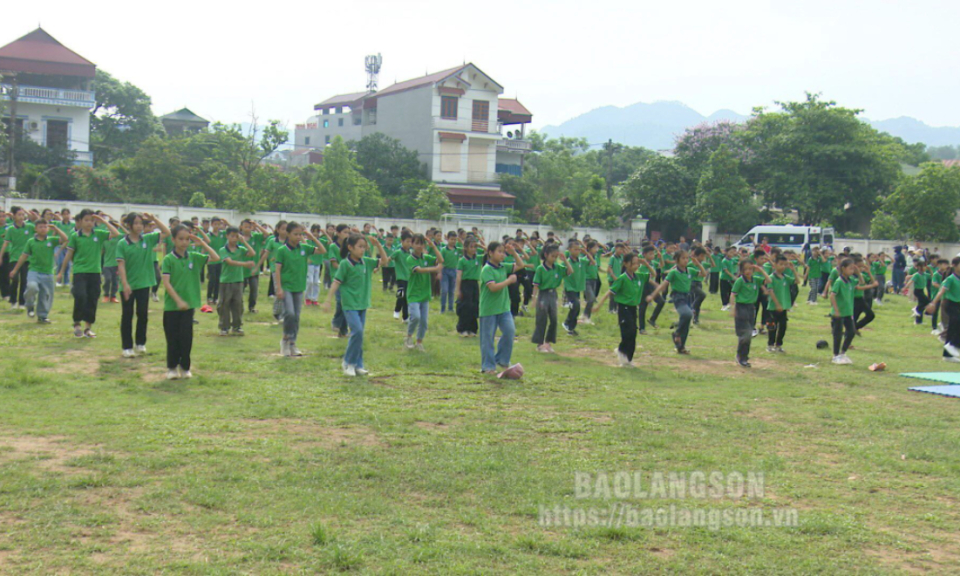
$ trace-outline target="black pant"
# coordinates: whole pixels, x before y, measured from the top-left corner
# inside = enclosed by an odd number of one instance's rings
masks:
[[[388,291],[392,290],[395,285],[396,279],[396,271],[394,267],[384,267],[382,273],[383,291]]]
[[[16,276],[10,279],[9,288],[9,300],[11,304],[25,305],[25,293],[27,282],[27,277],[29,266],[29,262],[25,262],[18,271]],[[10,270],[17,264],[11,263]],[[6,275],[9,276],[9,270]]]
[[[271,270],[271,273],[269,274],[268,295],[269,296],[274,296],[275,294],[274,279],[274,275]]]
[[[770,326],[768,329],[768,346],[782,346],[788,322],[788,310],[777,311],[772,309],[769,313],[770,319]]]
[[[7,299],[9,296],[10,285],[9,278],[10,267],[9,258],[9,253],[4,252],[2,260],[0,263],[0,298]]]
[[[626,356],[629,361],[632,361],[636,349],[636,345],[638,326],[637,317],[639,307],[618,303],[618,317],[621,339],[618,350]]]
[[[649,304],[646,299],[654,290],[651,283],[647,282],[644,287],[643,296],[638,313],[638,324],[640,330],[645,330],[646,320],[646,311]],[[665,299],[661,294],[654,299],[655,305],[655,309],[649,320],[652,324],[656,324],[656,321],[665,304]]]
[[[764,294],[759,294],[756,306],[761,323],[763,326],[767,326],[770,322],[768,308],[768,302],[769,300],[768,296]]]
[[[519,315],[521,300],[520,287],[523,271],[516,271],[517,278],[517,282],[512,283],[508,287],[511,314],[515,317]]]
[[[855,335],[855,326],[852,315],[838,318],[831,316],[831,325],[833,336],[833,348],[834,356],[837,356],[847,351]]]
[[[78,325],[82,322],[95,323],[98,302],[101,292],[101,275],[97,273],[73,273],[72,293],[74,297],[73,318],[74,325]]]
[[[693,319],[694,323],[699,323],[699,317],[703,301],[706,299],[706,294],[702,287],[702,282],[692,281],[690,293],[692,298]]]
[[[405,322],[408,318],[408,305],[406,295],[408,280],[397,279],[396,282],[397,287],[396,296],[395,312],[402,312],[402,317]]]
[[[171,371],[179,366],[184,370],[190,370],[191,364],[191,354],[193,338],[193,328],[194,308],[183,311],[164,311],[163,318],[163,325],[167,346],[167,366]]]
[[[747,361],[749,357],[756,317],[756,308],[751,304],[737,304],[735,310],[735,332],[738,338],[737,356],[738,360]]]
[[[535,329],[532,338],[532,342],[539,345],[556,343],[558,307],[558,302],[556,289],[540,290],[536,306]]]
[[[155,278],[155,283],[151,290],[152,294],[156,295],[160,286],[162,282],[160,267],[159,262],[158,264],[155,260],[154,264]]]
[[[121,298],[122,310],[120,329],[123,350],[133,349],[135,343],[139,346],[145,345],[147,340],[148,306],[150,291],[149,287],[132,290],[130,298]],[[137,318],[136,339],[133,338],[133,319],[135,308]]]
[[[720,293],[722,306],[728,306],[730,303],[730,295],[732,291],[733,282],[725,279],[720,279]]]
[[[467,332],[475,334],[479,333],[478,319],[479,309],[479,284],[477,280],[465,280],[461,279],[460,288],[460,298],[456,303],[456,311],[458,320],[456,329],[458,333],[462,333]]]
[[[209,277],[207,287],[207,301],[217,301],[219,298],[220,277],[222,272],[222,263],[216,263],[214,264],[209,264],[207,270]]]
[[[863,298],[854,298],[854,316],[855,326],[858,331],[869,324],[874,320],[875,315],[870,304],[872,301],[869,294],[864,294]]]
[[[524,306],[528,305],[531,299],[533,291],[533,271],[528,269],[523,271],[522,284],[524,289],[523,302]],[[517,281],[521,280],[519,277]]]
[[[259,275],[255,275],[245,279],[244,282],[245,288],[249,289],[248,298],[248,311],[253,312],[256,308],[259,286]]]
[[[950,344],[956,347],[960,347],[960,303],[948,300],[944,300],[944,313],[946,324],[946,343]],[[951,356],[945,349],[942,356],[946,357]]]
[[[114,266],[110,267],[102,267],[103,291],[104,296],[112,299],[116,297],[119,287],[119,282],[118,267]]]
[[[923,322],[923,316],[926,308],[930,301],[930,300],[925,291],[921,289],[915,289],[914,292],[917,302],[916,311],[918,314],[915,320],[916,325],[921,325]]]
[[[566,291],[567,298],[571,305],[568,315],[564,324],[565,329],[569,330],[573,330],[576,328],[581,308],[580,299],[580,292]]]
[[[789,287],[790,300],[791,308],[795,303],[799,293],[799,287],[796,283],[792,283]]]
[[[718,291],[720,280],[720,272],[719,271],[715,272],[710,272],[709,289],[709,294],[716,294]]]

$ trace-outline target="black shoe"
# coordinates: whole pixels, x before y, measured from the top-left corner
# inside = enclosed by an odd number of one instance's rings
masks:
[[[750,368],[751,364],[746,360],[742,359],[738,359],[738,361],[739,365],[746,368]]]
[[[647,334],[646,330],[642,329],[638,331],[639,336],[640,335],[647,335]]]
[[[649,326],[650,326],[655,329],[658,329],[658,327],[655,321],[651,320],[648,320],[647,322]]]

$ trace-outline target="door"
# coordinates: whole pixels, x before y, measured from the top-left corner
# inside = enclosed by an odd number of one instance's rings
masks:
[[[68,122],[60,120],[47,120],[46,125],[46,146],[49,148],[66,148],[68,143]]]
[[[470,139],[468,147],[468,182],[481,183],[486,183],[490,181],[490,177],[488,173],[488,167],[489,145],[485,142]]]

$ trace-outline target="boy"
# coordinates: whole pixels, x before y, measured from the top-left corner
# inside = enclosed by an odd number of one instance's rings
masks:
[[[67,247],[67,254],[56,279],[61,280],[67,267],[73,263],[73,286],[74,306],[73,311],[74,337],[96,338],[96,334],[91,330],[96,319],[97,303],[100,295],[102,263],[101,257],[104,245],[107,240],[118,236],[118,230],[101,216],[88,209],[84,209],[77,215],[77,231],[70,237]],[[104,224],[106,230],[95,228],[98,223]],[[81,328],[81,323],[85,323],[85,327]]]
[[[230,226],[225,231],[226,244],[218,251],[219,261],[214,264],[219,272],[218,285],[219,298],[217,306],[219,317],[219,324],[220,336],[227,336],[232,328],[234,336],[244,336],[242,325],[244,274],[246,270],[251,270],[257,265],[254,260],[255,252],[246,239],[242,237],[238,228]]]
[[[249,290],[248,299],[248,312],[252,314],[257,312],[256,305],[257,305],[259,286],[259,277],[260,273],[258,268],[260,256],[265,244],[265,237],[270,234],[259,224],[250,219],[246,219],[241,222],[240,231],[245,241],[254,251],[254,255],[249,257],[251,261],[256,264],[252,267],[248,267],[243,269],[244,284],[244,288]]]
[[[731,246],[726,249],[725,255],[721,262],[720,279],[721,311],[726,311],[730,309],[730,299],[733,286],[738,276],[739,264],[739,257],[735,248]]]
[[[60,229],[54,226],[50,226],[46,220],[40,219],[35,222],[35,236],[28,240],[14,268],[9,275],[12,278],[16,277],[20,268],[25,266],[29,266],[26,283],[25,302],[28,317],[36,317],[39,324],[50,324],[49,315],[53,302],[55,282],[54,277],[55,248],[66,245],[69,239]],[[48,238],[48,232],[51,228],[60,237],[58,242]]]
[[[608,261],[608,265],[606,270],[608,279],[608,286],[613,284],[619,277],[622,273],[622,265],[623,257],[626,251],[625,246],[622,242],[617,242],[611,255]],[[616,299],[614,298],[609,300],[609,313],[618,313]]]
[[[410,247],[412,243],[413,235],[410,231],[404,230],[400,236],[400,246],[396,248],[389,254],[390,260],[395,264],[396,284],[397,285],[395,308],[393,317],[400,320],[402,312],[402,320],[407,323],[408,319],[407,289],[409,278],[409,270],[407,266],[407,257],[410,251]]]
[[[448,309],[452,312],[454,311],[454,296],[456,292],[457,268],[461,254],[461,250],[457,248],[457,234],[454,230],[447,233],[446,244],[439,250],[442,257],[443,267],[441,274],[441,314],[445,313]]]
[[[943,355],[944,362],[960,363],[960,257],[955,257],[951,263],[952,269],[943,281],[940,288],[935,297],[927,307],[926,312],[931,314],[936,311],[941,300],[944,302],[944,314],[946,322],[946,334]]]
[[[25,221],[33,215],[18,206],[13,206],[10,213],[14,222],[5,228],[5,237],[0,252],[0,262],[7,254],[10,264],[18,261],[27,242],[35,236],[35,228],[33,222]],[[17,310],[25,306],[25,294],[29,265],[26,264],[20,267],[19,274],[15,276],[11,276],[8,290],[11,309]]]
[[[808,305],[817,305],[817,298],[820,292],[824,288],[821,286],[822,270],[825,262],[820,252],[819,245],[812,248],[810,259],[806,262],[808,270],[807,274],[810,291],[807,301]]]
[[[514,273],[522,266],[522,259],[516,259],[513,267],[509,268],[503,264],[505,255],[503,246],[498,242],[491,242],[487,249],[487,263],[481,270],[481,287],[479,313],[480,322],[481,371],[485,374],[496,374],[496,367],[509,368],[516,330],[513,317],[510,310],[509,294],[505,289],[518,280]],[[501,330],[501,337],[495,351],[494,344],[497,328]]]
[[[783,353],[782,346],[788,322],[788,313],[792,307],[792,301],[790,295],[790,287],[796,285],[796,270],[792,262],[782,254],[777,256],[772,268],[773,272],[769,277],[771,286],[770,295],[775,309],[769,312],[770,319],[767,352]]]
[[[568,250],[564,253],[566,261],[572,271],[564,277],[564,290],[571,305],[570,310],[563,326],[569,335],[578,336],[576,329],[581,307],[580,300],[580,294],[585,290],[586,276],[586,266],[591,261],[588,256],[582,254],[582,248],[579,242],[571,239]]]
[[[219,298],[219,290],[220,280],[222,273],[222,262],[216,262],[207,264],[207,270],[208,278],[206,300],[208,305],[217,305]],[[218,217],[214,217],[209,221],[208,242],[212,249],[218,253],[227,243],[226,235],[223,229],[227,226],[226,221]],[[204,223],[206,228],[207,221],[205,219]]]

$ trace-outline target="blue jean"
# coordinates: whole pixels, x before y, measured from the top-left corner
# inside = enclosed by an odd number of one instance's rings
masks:
[[[284,291],[282,302],[284,311],[283,316],[283,328],[284,338],[291,342],[295,343],[299,332],[300,318],[303,302],[304,292],[296,292]]]
[[[452,311],[455,309],[455,298],[457,270],[449,268],[444,268],[440,279],[441,283],[441,314],[448,309]]]
[[[53,302],[55,282],[55,276],[51,274],[45,274],[29,270],[27,277],[27,284],[25,292],[25,303],[28,310],[33,309],[36,300],[36,315],[38,319],[44,319],[48,318]]]
[[[679,345],[676,345],[678,350],[684,349],[693,315],[691,306],[692,296],[688,293],[675,293],[673,295],[673,302],[676,310],[679,316],[678,324],[674,336],[680,339]]]
[[[348,310],[344,312],[345,319],[350,329],[350,334],[343,360],[346,365],[358,368],[364,368],[363,359],[363,342],[366,314],[366,310]]]
[[[508,367],[510,363],[516,330],[513,317],[510,310],[496,315],[480,317],[479,321],[480,325],[481,369],[485,371],[495,370],[497,366]],[[498,328],[500,329],[501,337],[495,353],[494,346],[494,339]]]
[[[422,341],[426,333],[428,325],[429,307],[429,300],[424,302],[408,303],[409,315],[409,319],[407,331],[407,335],[411,336],[416,332],[418,341]]]
[[[59,272],[68,250],[64,247],[59,247],[55,249],[56,271]],[[64,286],[69,286],[71,282],[70,283],[73,262],[71,262],[67,267],[64,273],[62,281]]]
[[[321,269],[320,265],[309,264],[307,270],[307,286],[305,298],[310,301],[317,301],[319,296],[319,292]]]

